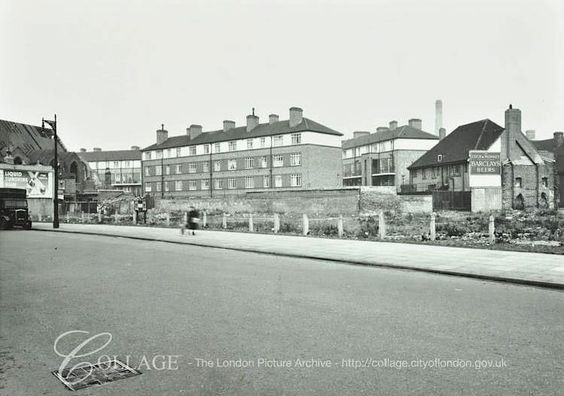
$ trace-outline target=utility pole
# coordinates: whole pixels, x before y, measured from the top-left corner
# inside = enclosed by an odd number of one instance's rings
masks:
[[[57,132],[57,117],[55,113],[54,120],[46,120],[42,117],[42,131],[45,127],[45,123],[51,126],[54,136],[54,161],[53,165],[54,173],[54,186],[53,209],[53,228],[59,228],[59,224],[58,195],[59,188],[58,175],[59,171],[58,156],[58,149],[57,145],[58,141]]]

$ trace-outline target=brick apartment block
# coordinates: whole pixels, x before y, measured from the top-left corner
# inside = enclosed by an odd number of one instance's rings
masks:
[[[246,126],[236,127],[235,122],[227,120],[223,122],[223,129],[203,133],[200,125],[191,125],[184,135],[170,137],[164,128],[157,130],[157,143],[143,149],[142,165],[143,191],[154,196],[166,198],[198,197],[209,196],[215,197],[231,194],[243,194],[251,191],[337,188],[341,186],[341,164],[340,133],[303,116],[302,108],[291,107],[288,120],[280,121],[278,115],[270,114],[268,123],[259,123],[259,117],[253,114],[247,116]]]

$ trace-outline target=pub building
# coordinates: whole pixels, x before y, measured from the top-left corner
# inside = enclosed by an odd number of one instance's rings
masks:
[[[558,198],[554,183],[554,158],[536,149],[535,145],[523,134],[521,127],[521,111],[510,106],[505,112],[505,128],[490,120],[486,119],[459,126],[408,167],[410,174],[409,191],[420,193],[438,191],[467,192],[472,211],[508,209],[554,208]]]

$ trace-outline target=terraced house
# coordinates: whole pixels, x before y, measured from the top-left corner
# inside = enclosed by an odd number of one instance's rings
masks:
[[[191,196],[209,196],[214,197],[229,194],[243,194],[251,191],[336,188],[341,186],[341,158],[340,139],[342,134],[303,116],[302,108],[292,107],[289,112],[289,119],[280,121],[278,115],[270,114],[268,123],[259,123],[259,117],[253,114],[246,116],[246,125],[237,127],[233,121],[224,120],[222,129],[203,133],[201,125],[191,125],[183,135],[170,137],[164,127],[156,131],[157,139],[156,143],[142,150],[143,192],[164,198],[175,198]]]

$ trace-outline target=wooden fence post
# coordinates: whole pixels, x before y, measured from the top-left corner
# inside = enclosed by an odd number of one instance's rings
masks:
[[[118,213],[115,213],[114,216],[114,222],[117,224],[119,222],[118,217]]]
[[[81,223],[84,223],[84,212],[81,212]]]
[[[343,229],[343,216],[341,215],[340,214],[337,225],[338,231],[338,237],[341,238],[343,237],[344,230]]]
[[[280,229],[280,222],[279,215],[278,213],[274,213],[274,218],[273,223],[274,221],[274,225],[273,229],[274,233],[278,233]]]
[[[167,227],[170,226],[170,213],[167,212],[166,215],[166,225]]]
[[[226,213],[223,213],[222,224],[223,229],[226,229],[227,227],[227,218]]]
[[[385,222],[384,213],[383,211],[380,211],[379,216],[379,227],[378,229],[380,238],[384,238],[386,235],[386,226]]]
[[[491,215],[489,217],[489,228],[488,226],[489,239],[491,243],[495,243],[495,224],[494,217],[495,216]]]
[[[250,232],[254,232],[254,229],[253,218],[252,214],[249,214],[249,230]]]
[[[133,213],[133,224],[135,225],[137,224],[137,220],[138,214],[136,210],[134,210]]]
[[[307,214],[304,213],[303,216],[303,235],[306,236],[309,234],[309,220]]]
[[[203,215],[202,228],[208,227],[207,226],[207,214],[204,210]]]
[[[100,212],[98,212],[98,223],[102,223],[102,213]]]
[[[431,214],[430,229],[430,237],[431,241],[435,241],[436,239],[436,215],[434,212]]]

